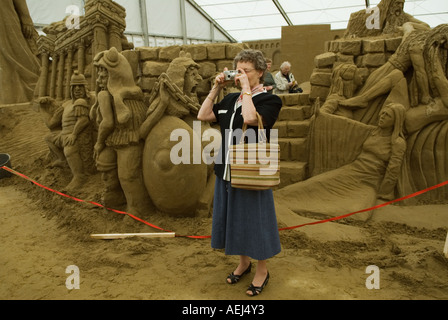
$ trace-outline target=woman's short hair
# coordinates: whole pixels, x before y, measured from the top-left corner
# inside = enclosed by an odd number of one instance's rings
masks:
[[[282,63],[280,67],[280,70],[282,70],[286,67],[291,67],[291,63],[287,61],[286,61]]]
[[[245,49],[247,50],[242,50],[235,58],[233,64],[235,71],[239,62],[249,62],[253,63],[255,70],[259,71],[263,71],[263,75],[260,80],[262,83],[264,79],[264,75],[267,69],[267,63],[265,58],[262,52],[258,50],[250,49]]]

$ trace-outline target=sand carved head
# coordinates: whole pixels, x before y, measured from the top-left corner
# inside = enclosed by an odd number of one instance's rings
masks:
[[[388,14],[390,15],[399,16],[403,14],[404,12],[404,6],[405,0],[392,0],[392,1],[389,6]]]
[[[127,123],[131,117],[131,112],[124,102],[126,99],[137,100],[143,100],[143,94],[140,88],[135,84],[133,72],[129,62],[114,46],[110,49],[99,53],[94,59],[94,65],[98,68],[98,72],[100,73],[97,83],[100,88],[106,86],[108,91],[113,97],[117,115],[117,121],[121,124]]]
[[[185,95],[194,100],[198,102],[197,93],[197,88],[202,78],[199,74],[199,65],[192,59],[191,54],[181,51],[179,57],[174,59],[171,63],[166,73],[171,80]]]
[[[88,83],[84,75],[79,73],[78,71],[75,71],[71,78],[70,86],[71,88],[71,97],[73,101],[83,98],[87,98],[88,87]]]
[[[440,91],[437,87],[434,82],[434,77],[446,76],[444,77],[448,79],[448,24],[441,24],[430,31],[427,36],[425,40],[424,51],[423,53],[425,62],[425,67],[428,74],[431,89],[434,97],[440,96]],[[435,67],[437,66],[441,66],[441,70]],[[437,58],[439,63],[434,63]]]
[[[392,129],[391,139],[394,143],[400,137],[404,139],[404,134],[403,132],[404,128],[404,124],[406,113],[406,108],[402,104],[398,103],[389,103],[383,107],[379,114],[378,127],[385,129],[390,128]]]
[[[348,99],[354,96],[356,89],[362,86],[367,76],[367,73],[365,69],[359,69],[356,65],[348,63],[343,63],[334,68],[332,75],[332,82],[330,90],[330,94],[336,94],[344,97]]]

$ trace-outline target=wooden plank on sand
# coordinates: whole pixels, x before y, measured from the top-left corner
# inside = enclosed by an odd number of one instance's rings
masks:
[[[95,239],[106,240],[110,240],[123,239],[135,237],[146,238],[173,238],[175,237],[175,233],[119,233],[115,234],[91,234],[91,238]]]
[[[447,232],[447,236],[445,244],[444,251],[443,251],[446,258],[448,258],[448,234]]]

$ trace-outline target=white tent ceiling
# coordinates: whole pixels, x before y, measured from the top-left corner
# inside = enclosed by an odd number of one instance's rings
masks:
[[[366,2],[372,7],[378,4],[380,0],[314,0],[310,1],[294,0],[162,0],[114,0],[126,8],[127,13],[127,28],[126,33],[137,46],[144,45],[159,46],[183,43],[196,43],[216,41],[235,41],[240,42],[258,40],[277,39],[281,38],[281,27],[290,25],[331,24],[332,29],[345,29],[351,13],[366,8]],[[81,15],[86,0],[27,0],[31,15],[37,26],[43,26],[53,22],[62,20],[66,15],[66,9],[72,4],[81,8]],[[405,5],[406,12],[434,27],[442,23],[448,23],[448,0],[406,0]],[[148,31],[144,33],[145,19]],[[146,7],[146,13],[141,9]]]
[[[315,0],[311,1],[289,0],[196,0],[196,3],[200,6],[233,37],[239,41],[244,41],[262,39],[276,39],[281,38],[281,26],[294,25],[325,24],[331,24],[332,29],[346,29],[350,13],[367,8],[365,3],[370,3],[371,7],[375,6],[381,1],[347,0]],[[410,14],[434,27],[442,23],[448,23],[448,0],[405,0],[405,12]]]

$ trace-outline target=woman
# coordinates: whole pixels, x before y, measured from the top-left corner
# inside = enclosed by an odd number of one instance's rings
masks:
[[[287,94],[295,92],[301,92],[301,90],[298,86],[293,74],[290,72],[291,68],[291,64],[287,61],[286,61],[282,63],[280,67],[280,71],[276,74],[274,79],[276,84],[276,88],[275,93],[278,94]]]
[[[274,89],[276,88],[276,84],[274,78],[270,72],[272,64],[272,60],[270,59],[266,59],[267,65],[267,69],[265,73],[264,85],[266,90],[269,92],[267,93],[273,93]]]
[[[239,72],[234,79],[235,83],[241,87],[241,93],[232,93],[225,96],[221,102],[213,104],[221,91],[229,82],[224,80],[224,72],[217,76],[213,87],[203,104],[198,114],[198,119],[202,121],[216,122],[220,124],[222,135],[222,146],[215,165],[215,173],[217,177],[215,188],[211,246],[216,249],[225,248],[225,253],[229,255],[240,255],[239,266],[227,277],[227,283],[232,284],[238,282],[243,275],[250,273],[251,269],[251,258],[258,260],[255,276],[246,293],[251,296],[259,295],[268,282],[269,276],[266,260],[278,254],[281,250],[272,190],[254,191],[232,188],[230,181],[230,176],[227,153],[228,145],[240,140],[233,136],[233,130],[242,128],[244,122],[253,130],[258,123],[256,113],[261,115],[269,140],[269,132],[276,120],[282,106],[281,100],[278,96],[267,93],[263,88],[263,79],[267,67],[262,52],[254,50],[242,50],[234,60],[234,68]],[[225,136],[230,132],[231,138]]]

